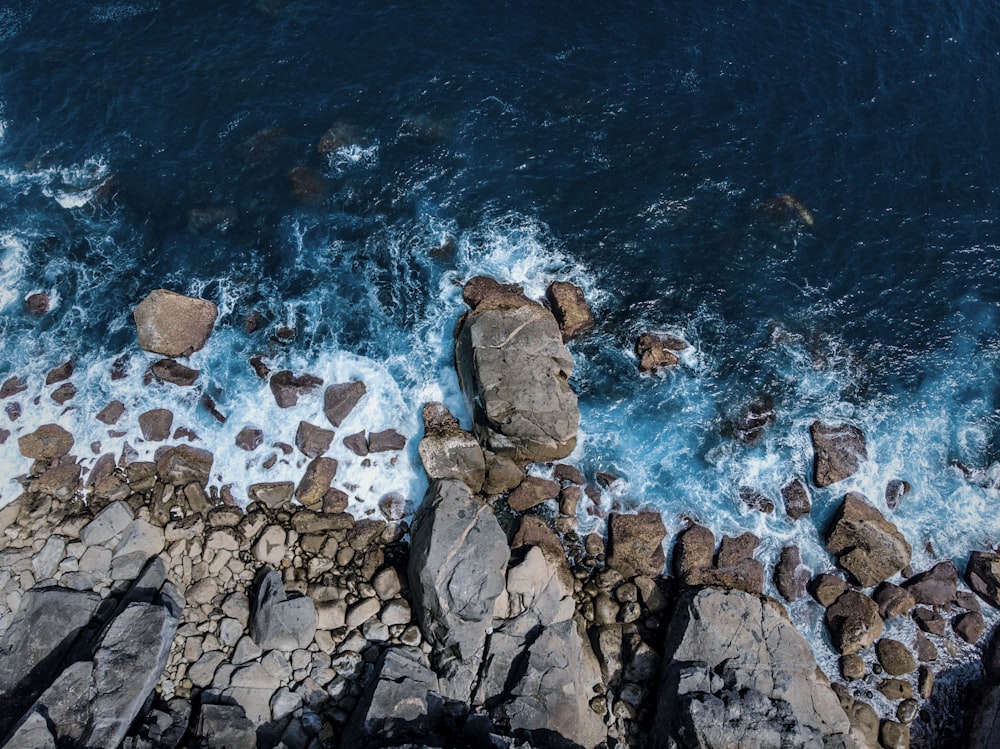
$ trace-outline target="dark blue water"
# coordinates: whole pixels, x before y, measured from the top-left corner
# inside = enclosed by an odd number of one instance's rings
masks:
[[[464,416],[451,364],[451,328],[462,309],[457,282],[480,272],[523,283],[536,296],[554,278],[584,286],[600,318],[597,333],[573,344],[585,433],[574,459],[588,471],[613,470],[625,478],[601,505],[658,506],[673,529],[689,514],[724,532],[750,527],[764,536],[765,555],[794,538],[815,568],[829,563],[817,534],[845,487],[815,493],[815,523],[760,516],[739,504],[737,487],[750,484],[773,496],[788,477],[809,472],[808,424],[816,417],[851,419],[866,429],[873,458],[851,484],[881,506],[886,481],[905,477],[915,489],[893,516],[914,544],[917,565],[1000,542],[997,499],[1000,258],[997,238],[1000,99],[1000,13],[988,2],[696,3],[503,3],[485,10],[448,4],[261,2],[8,3],[0,11],[0,372],[35,376],[15,432],[58,417],[113,451],[123,446],[90,418],[112,396],[128,401],[127,427],[144,408],[167,404],[217,452],[218,482],[230,481],[238,498],[252,480],[297,478],[303,466],[290,457],[268,472],[260,455],[233,449],[233,435],[248,423],[267,427],[266,439],[290,441],[299,418],[321,419],[318,401],[279,413],[246,362],[250,354],[331,381],[362,375],[370,385],[369,403],[345,429],[394,427],[417,436],[420,404],[439,397]],[[218,301],[224,313],[208,347],[194,357],[205,389],[230,419],[221,426],[199,405],[199,395],[141,383],[149,359],[135,345],[131,308],[158,286]],[[413,449],[394,465],[356,466],[345,451],[339,478],[362,512],[390,490],[418,499],[423,482]],[[663,377],[638,376],[631,350],[636,336],[647,328],[683,334],[693,345],[680,369]],[[774,399],[779,419],[761,444],[746,448],[723,436],[726,424],[760,393]],[[50,402],[38,376],[71,355],[78,360],[76,409],[66,413]],[[41,320],[24,313],[23,298],[33,291],[49,292],[55,308]],[[785,193],[797,196],[813,221],[767,205]],[[11,477],[25,467],[10,440],[0,454]],[[130,378],[111,382],[110,363],[130,352]],[[957,459],[979,471],[971,482],[950,465]],[[250,334],[243,322],[255,312],[268,324]],[[275,339],[280,326],[296,330],[291,343]]]

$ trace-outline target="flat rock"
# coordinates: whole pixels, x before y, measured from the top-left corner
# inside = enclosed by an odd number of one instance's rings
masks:
[[[300,421],[295,438],[296,447],[309,458],[317,458],[326,453],[333,441],[335,435],[334,431],[318,427],[305,421]]]
[[[185,296],[161,288],[150,293],[134,310],[134,317],[137,328],[140,348],[169,357],[187,356],[203,347],[209,338],[218,315],[218,307],[210,301]]]
[[[62,457],[68,454],[74,443],[74,438],[68,431],[56,424],[47,424],[30,433],[18,438],[18,447],[23,456],[36,460],[51,460]]]
[[[581,288],[569,282],[555,281],[548,286],[545,293],[546,299],[562,333],[563,342],[567,342],[593,329],[595,324],[595,320]]]
[[[5,399],[12,396],[27,390],[27,382],[23,377],[12,375],[5,380],[0,388],[0,399]]]
[[[557,324],[551,313],[537,305],[529,304],[512,309],[493,308],[480,304],[460,322],[456,348],[456,364],[463,393],[473,418],[474,431],[485,449],[514,459],[536,462],[562,459],[576,447],[579,418],[577,399],[568,382],[573,366],[572,359],[564,344]]]
[[[277,405],[282,408],[290,408],[297,404],[299,397],[310,393],[316,388],[323,385],[322,379],[308,374],[297,376],[286,369],[273,374],[270,379],[269,385]]]
[[[159,360],[150,366],[150,371],[158,380],[184,387],[193,385],[199,375],[199,371],[186,366],[173,359],[168,358]]]
[[[50,370],[46,375],[45,382],[46,386],[67,380],[73,374],[75,367],[75,362],[71,359]]]
[[[466,482],[474,494],[482,489],[486,476],[485,456],[474,435],[460,428],[457,421],[443,405],[438,403],[428,403],[424,408],[425,435],[418,445],[418,452],[429,480],[456,479]]]
[[[836,513],[827,540],[826,547],[829,552],[837,557],[838,564],[852,575],[863,588],[878,584],[901,570],[910,562],[911,548],[909,544],[893,523],[888,520],[860,494],[848,492]]]
[[[324,392],[324,413],[331,424],[335,427],[340,427],[367,391],[365,383],[359,380],[341,383],[328,386]]]
[[[295,498],[303,505],[310,507],[321,502],[324,496],[330,488],[331,483],[336,474],[338,467],[337,461],[331,458],[319,457],[310,461],[295,491]]]
[[[126,409],[121,401],[116,399],[111,401],[96,415],[96,419],[110,426],[116,424]]]
[[[264,650],[277,649],[286,652],[308,647],[316,633],[317,615],[315,605],[309,597],[288,598],[279,574],[273,570],[264,571],[259,576],[251,610],[249,629],[251,637]]]
[[[388,429],[377,432],[370,433],[368,439],[368,451],[373,453],[403,450],[406,444],[406,437],[393,429]]]
[[[257,746],[256,726],[248,717],[243,707],[235,704],[203,704],[200,709],[198,722],[193,732],[195,736],[200,738],[205,749],[233,749],[237,747],[253,747]]]
[[[269,482],[254,484],[248,487],[248,496],[251,501],[259,502],[271,508],[277,508],[291,501],[296,485],[292,482]]]
[[[80,531],[81,542],[86,546],[105,544],[126,529],[133,520],[133,514],[129,506],[124,501],[116,501],[108,504],[85,526]]]
[[[188,484],[195,483],[207,486],[212,472],[212,464],[216,458],[209,451],[187,445],[179,445],[165,450],[162,454],[157,451],[156,472],[162,482],[176,486],[184,486]]]
[[[153,409],[140,414],[138,418],[139,425],[144,439],[148,441],[163,441],[169,438],[174,416],[170,410],[166,409]]]
[[[840,653],[845,655],[855,653],[877,641],[883,632],[883,623],[879,613],[877,604],[870,598],[854,590],[847,590],[842,594],[826,609],[825,622],[830,633],[834,648]]]
[[[235,441],[236,446],[248,452],[253,452],[263,443],[264,435],[262,429],[250,426],[245,426],[236,434]]]
[[[902,583],[901,587],[912,596],[916,604],[922,605],[943,607],[957,602],[957,595],[958,571],[953,561],[947,560],[935,565],[929,570],[912,576]]]
[[[861,463],[868,459],[864,436],[860,429],[850,424],[827,424],[816,420],[809,428],[814,450],[814,482],[817,487],[825,487],[849,477],[857,471]]]
[[[621,573],[626,579],[638,575],[654,577],[661,574],[665,565],[665,556],[662,546],[667,532],[660,512],[643,511],[635,514],[611,513],[608,518],[608,544],[607,565]]]
[[[508,504],[513,511],[524,512],[550,499],[558,497],[561,487],[557,482],[539,477],[531,476],[526,476],[517,488],[512,491],[508,497]]]
[[[64,383],[57,388],[51,393],[51,397],[54,402],[61,405],[64,404],[75,397],[77,392],[76,387],[71,383]]]

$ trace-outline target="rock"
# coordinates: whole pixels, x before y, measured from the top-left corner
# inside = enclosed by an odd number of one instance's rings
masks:
[[[50,299],[48,294],[43,292],[36,292],[28,295],[24,301],[24,307],[26,312],[31,315],[37,317],[44,316],[50,309]]]
[[[926,632],[940,636],[944,634],[946,627],[946,620],[930,608],[918,607],[913,610],[912,617],[920,629]]]
[[[23,456],[36,460],[53,460],[67,455],[74,444],[74,438],[70,433],[57,424],[47,424],[30,433],[18,438],[18,448]]]
[[[85,526],[80,530],[80,540],[86,547],[105,544],[119,534],[124,532],[133,520],[133,513],[127,504],[121,501],[116,501],[109,504]]]
[[[677,578],[686,583],[693,574],[701,570],[712,566],[715,552],[715,537],[711,530],[704,526],[692,523],[689,527],[679,534],[674,553],[674,570]]]
[[[882,680],[877,686],[878,691],[882,693],[888,700],[895,700],[912,699],[914,695],[912,685],[907,681],[896,678],[888,678]]]
[[[257,746],[256,727],[248,717],[243,707],[235,704],[218,705],[214,704],[202,704],[198,721],[193,733],[202,740],[200,745],[210,749],[233,749],[238,746],[251,748]]]
[[[368,456],[368,441],[364,431],[346,436],[343,440],[343,444],[352,452],[360,457]]]
[[[324,393],[324,411],[331,424],[335,427],[340,427],[367,391],[364,382],[357,380],[351,382],[335,384],[327,387]]]
[[[189,386],[193,385],[199,375],[199,371],[188,367],[173,359],[168,358],[159,360],[150,366],[150,370],[155,377],[159,380],[180,386]]]
[[[486,476],[485,456],[474,435],[459,428],[458,423],[442,403],[429,403],[424,406],[425,435],[418,445],[418,451],[426,473],[431,481],[439,479],[455,479],[465,481],[473,493],[477,493],[482,489]]]
[[[979,640],[985,630],[985,623],[981,612],[969,611],[955,617],[951,623],[956,634],[966,642],[972,644],[976,644]]]
[[[196,483],[206,487],[209,483],[211,468],[214,461],[214,457],[211,452],[187,445],[180,445],[166,450],[160,455],[159,450],[156,462],[156,470],[158,475],[163,483],[175,486],[184,486],[191,483]]]
[[[884,720],[881,724],[879,735],[880,745],[886,749],[909,749],[910,745],[910,731],[908,726],[902,723],[890,720]]]
[[[560,487],[557,482],[534,476],[526,476],[521,483],[508,497],[508,505],[517,512],[524,512],[542,503],[559,495]]]
[[[897,719],[902,723],[909,724],[915,720],[919,713],[920,704],[916,699],[903,700],[897,707],[896,714]]]
[[[287,598],[279,573],[263,568],[256,581],[256,589],[251,610],[249,629],[252,639],[264,650],[276,649],[286,652],[308,647],[316,632],[317,616],[315,605],[309,597]]]
[[[2,745],[2,749],[56,749],[56,739],[48,729],[49,721],[40,711],[32,710],[22,721],[11,734],[6,742]]]
[[[779,563],[775,566],[774,577],[775,585],[779,593],[786,601],[793,602],[805,596],[810,578],[809,570],[803,566],[799,549],[797,545],[787,545],[781,550]]]
[[[996,608],[1000,608],[1000,554],[994,552],[972,551],[966,569],[966,580],[972,590],[985,601]]]
[[[936,648],[921,630],[917,629],[914,633],[914,651],[921,662],[931,662],[936,661],[938,656]]]
[[[910,545],[896,527],[888,520],[859,493],[847,493],[833,520],[831,530],[827,537],[826,549],[838,558],[838,564],[852,575],[862,587],[868,587],[879,583],[903,569],[910,562],[911,550]]]
[[[5,399],[12,396],[27,390],[27,383],[25,379],[16,375],[12,375],[4,381],[0,389],[0,399]]]
[[[81,466],[77,464],[60,464],[47,469],[31,486],[32,490],[40,494],[46,494],[61,499],[69,499],[79,489],[81,473]]]
[[[565,458],[575,448],[579,421],[577,398],[568,383],[573,363],[554,318],[547,310],[531,303],[512,309],[499,308],[483,301],[460,322],[456,345],[456,363],[461,387],[474,422],[474,431],[484,448],[517,461],[540,462]]]
[[[758,443],[763,437],[766,431],[773,423],[776,417],[773,398],[766,395],[762,395],[755,398],[743,411],[732,427],[733,435],[739,443],[746,445],[753,445]]]
[[[510,555],[506,537],[489,506],[476,501],[464,483],[452,479],[432,482],[413,519],[408,574],[414,605],[423,633],[432,646],[439,665],[438,672],[444,676],[443,697],[469,702],[474,677],[483,654],[487,629],[491,626],[494,603],[505,587],[504,572]]]
[[[154,409],[140,414],[138,418],[139,426],[145,440],[150,441],[163,441],[169,438],[174,416],[170,410],[166,409]]]
[[[862,700],[853,698],[847,688],[841,684],[833,684],[832,688],[837,695],[851,725],[853,735],[861,747],[873,748],[878,746],[879,716],[872,707]]]
[[[77,391],[75,386],[71,383],[64,383],[51,393],[51,397],[54,402],[61,405],[64,404],[75,397]]]
[[[484,454],[486,461],[486,477],[482,489],[482,493],[487,496],[495,496],[516,488],[522,482],[525,477],[524,471],[519,467],[517,463],[508,457],[489,452]]]
[[[667,533],[660,512],[644,511],[636,514],[611,513],[608,518],[608,548],[607,565],[621,573],[626,578],[642,575],[654,577],[662,573],[665,565],[665,556],[662,545]]]
[[[781,495],[784,500],[787,515],[793,520],[797,520],[804,516],[809,515],[811,511],[811,499],[805,483],[800,479],[794,478],[781,487]]]
[[[468,281],[463,288],[463,299],[474,311],[480,307],[486,310],[507,310],[516,309],[523,306],[534,305],[524,294],[521,286],[514,284],[502,284],[491,278],[484,276],[476,276]]]
[[[855,653],[877,641],[883,632],[883,623],[878,611],[878,606],[873,600],[855,590],[846,590],[826,609],[825,622],[830,633],[833,645],[837,652],[845,655]]]
[[[706,588],[683,593],[666,635],[665,655],[652,734],[654,747],[690,746],[713,747],[744,746],[862,746],[851,733],[851,725],[836,695],[819,673],[810,646],[789,622],[781,606],[771,599],[740,591]]]
[[[52,577],[65,554],[66,542],[62,536],[50,536],[40,550],[32,556],[31,565],[36,580],[43,580]]]
[[[375,674],[361,696],[343,736],[342,747],[391,747],[415,746],[406,742],[415,741],[421,746],[441,745],[436,730],[443,713],[444,701],[440,695],[438,677],[429,667],[422,653],[408,648],[394,648],[384,651],[375,665]]]
[[[525,672],[511,690],[512,699],[494,710],[514,733],[524,732],[533,744],[541,744],[547,737],[558,736],[574,745],[592,747],[607,739],[607,731],[603,719],[590,708],[590,698],[603,686],[600,666],[587,640],[582,637],[575,621],[567,620],[547,627],[529,647]]]
[[[203,347],[211,333],[218,315],[218,307],[210,301],[189,297],[159,288],[150,293],[134,310],[134,317],[137,328],[140,348],[169,357],[187,356]]]
[[[646,373],[655,373],[665,368],[675,366],[680,362],[676,352],[682,351],[688,348],[688,344],[681,339],[671,335],[652,333],[644,333],[637,339],[635,347],[636,353],[639,359],[639,371]]]
[[[48,386],[68,379],[73,374],[75,367],[75,362],[71,359],[52,369],[47,374],[45,380],[45,385]]]
[[[564,482],[581,486],[586,485],[586,480],[582,473],[575,467],[567,464],[557,464],[554,469],[554,475],[555,479]]]
[[[888,582],[882,582],[875,590],[872,597],[878,605],[881,617],[886,620],[901,616],[909,615],[916,603],[912,595],[903,588]]]
[[[901,587],[911,595],[917,604],[931,606],[946,606],[957,602],[957,593],[958,571],[951,559],[937,564],[930,570],[914,575],[902,583]]]
[[[296,485],[292,482],[270,482],[254,484],[248,487],[248,496],[251,501],[261,503],[273,509],[289,503],[292,498]]]
[[[6,404],[4,410],[9,420],[13,422],[18,420],[22,413],[22,408],[20,402],[13,402]]]
[[[541,517],[534,515],[528,515],[521,518],[518,526],[518,530],[510,544],[512,550],[528,546],[537,546],[553,559],[565,559],[565,550],[559,538],[549,527]]]
[[[299,397],[309,394],[317,387],[322,386],[323,380],[307,373],[296,377],[291,371],[283,370],[272,375],[269,382],[270,388],[278,406],[282,408],[288,408],[296,405]]]
[[[910,491],[910,483],[896,479],[888,482],[885,491],[885,498],[886,504],[889,510],[894,510],[904,495]]]
[[[967,729],[965,748],[970,749],[995,749],[1000,743],[1000,685],[994,685],[978,695]]]
[[[392,429],[388,429],[382,431],[370,433],[368,440],[368,450],[372,453],[402,450],[405,447],[406,439],[403,435]]]
[[[235,438],[235,443],[237,447],[249,452],[255,451],[263,442],[264,435],[262,430],[255,427],[247,426],[242,428]]]
[[[112,400],[97,414],[95,418],[103,423],[110,425],[116,424],[125,410],[124,404],[119,400]]]
[[[862,679],[866,675],[867,667],[864,660],[858,654],[851,654],[847,655],[842,655],[839,660],[839,666],[840,672],[844,679],[851,681]]]
[[[269,525],[259,536],[253,547],[253,556],[263,564],[275,567],[279,566],[286,553],[286,532],[280,525]]]
[[[866,446],[863,434],[857,427],[847,424],[827,424],[817,420],[809,427],[814,450],[814,482],[817,487],[825,487],[849,477],[857,471],[861,463],[868,459]]]
[[[307,466],[306,470],[295,492],[295,498],[302,504],[309,507],[321,502],[337,472],[338,466],[337,461],[331,458],[321,457],[313,459]]]
[[[546,298],[562,333],[562,338],[564,343],[592,329],[595,324],[594,317],[587,303],[582,289],[572,283],[555,281],[548,286],[545,293]]]
[[[876,655],[885,672],[893,676],[903,675],[913,672],[916,668],[916,662],[913,656],[905,645],[897,640],[883,638],[878,641],[875,647]]]
[[[761,493],[749,487],[741,486],[738,493],[741,501],[746,505],[751,508],[767,514],[773,514],[775,507],[774,502]]]
[[[809,586],[809,591],[816,601],[824,607],[828,607],[847,589],[847,585],[843,578],[836,575],[825,573],[819,573],[811,582]]]
[[[309,458],[317,458],[327,452],[336,434],[331,430],[324,429],[313,425],[305,421],[300,421],[296,434],[295,443],[299,450]]]

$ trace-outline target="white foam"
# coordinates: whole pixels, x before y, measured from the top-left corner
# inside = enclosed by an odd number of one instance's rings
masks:
[[[28,249],[24,239],[9,231],[0,234],[0,287],[0,309],[6,309],[22,298],[18,286],[24,274],[28,258]]]
[[[379,145],[377,142],[366,147],[359,144],[348,144],[339,147],[327,155],[327,162],[336,172],[341,173],[351,168],[360,167],[368,169],[375,167],[378,163],[379,157]]]

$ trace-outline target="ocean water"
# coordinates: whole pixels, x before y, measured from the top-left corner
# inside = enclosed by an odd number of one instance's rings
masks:
[[[969,0],[924,4],[846,0],[840,3],[501,3],[489,8],[444,4],[330,3],[306,0],[99,3],[10,0],[0,10],[0,374],[29,380],[18,421],[0,420],[13,434],[0,449],[0,505],[19,493],[15,477],[28,469],[13,437],[51,420],[71,426],[87,461],[125,445],[92,417],[112,397],[128,405],[119,428],[135,436],[140,412],[166,406],[216,454],[215,478],[241,500],[250,482],[298,479],[305,461],[269,446],[292,441],[300,418],[323,426],[321,391],[282,411],[248,364],[249,356],[333,382],[362,377],[370,393],[340,430],[331,454],[342,463],[336,484],[351,495],[354,512],[374,512],[380,498],[395,491],[415,503],[425,487],[416,452],[421,404],[437,398],[468,422],[451,365],[452,328],[463,310],[459,283],[478,273],[520,283],[537,298],[552,279],[582,285],[599,319],[596,332],[572,344],[583,419],[580,444],[572,457],[591,478],[601,469],[623,477],[580,522],[586,531],[614,506],[659,508],[672,531],[691,516],[723,534],[749,528],[762,537],[762,559],[794,540],[814,570],[828,566],[820,534],[845,490],[860,490],[898,524],[913,544],[916,568],[1000,543],[998,397],[1000,273],[998,230],[1000,16],[993,3]],[[138,350],[130,311],[151,290],[160,287],[212,299],[223,313],[208,346],[190,360],[202,372],[196,389],[142,383],[153,356]],[[749,485],[776,500],[785,480],[810,473],[808,426],[816,418],[852,421],[866,432],[871,459],[857,477],[813,493],[814,517],[796,524],[743,507],[737,489]],[[645,330],[673,331],[692,343],[678,369],[657,377],[638,374],[632,346]],[[363,463],[340,445],[341,435],[392,427],[411,437],[407,450]],[[773,399],[777,418],[760,443],[747,447],[726,436],[728,425],[761,394]],[[72,357],[79,394],[63,407],[52,402],[43,374]],[[250,454],[235,447],[235,434],[248,425],[265,429],[265,446]],[[883,491],[889,479],[906,479],[914,489],[889,513]],[[40,319],[25,312],[24,298],[47,292],[53,309]],[[785,194],[795,194],[810,218],[774,205]],[[228,419],[220,424],[200,403],[204,392]],[[125,354],[128,377],[112,381],[111,364]],[[256,312],[266,324],[249,333],[244,322]],[[141,458],[156,449],[130,437]],[[822,626],[801,622],[819,644]]]

